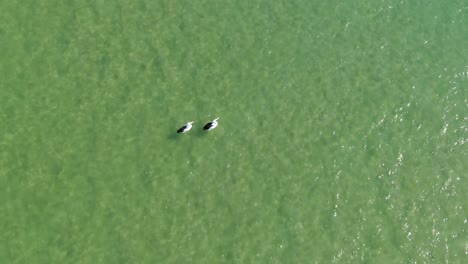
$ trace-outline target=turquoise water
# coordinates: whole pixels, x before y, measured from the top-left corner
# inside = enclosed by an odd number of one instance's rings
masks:
[[[60,2],[0,2],[0,46],[3,56],[0,65],[0,198],[0,263],[466,263],[468,251],[467,139],[468,9],[467,1],[353,1],[165,1],[140,1],[112,3],[104,1]],[[187,121],[195,121],[193,130],[181,136],[174,132]],[[207,133],[200,128],[215,117],[220,117],[218,128]]]

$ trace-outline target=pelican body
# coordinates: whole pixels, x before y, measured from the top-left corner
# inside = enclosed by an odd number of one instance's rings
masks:
[[[218,126],[218,122],[216,121],[220,118],[219,117],[210,122],[206,124],[203,128],[203,130],[209,131],[217,127]]]
[[[189,131],[190,129],[191,131],[192,125],[195,122],[191,121],[193,122],[189,122],[177,130],[177,133],[185,133]]]

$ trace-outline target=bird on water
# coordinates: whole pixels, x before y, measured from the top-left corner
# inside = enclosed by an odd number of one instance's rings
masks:
[[[177,133],[185,133],[189,131],[192,127],[192,124],[195,122],[191,121],[193,122],[189,122],[177,130]]]
[[[216,121],[220,118],[219,117],[210,122],[206,124],[203,128],[203,130],[207,130],[208,131],[213,129],[217,127],[218,126],[218,122]]]

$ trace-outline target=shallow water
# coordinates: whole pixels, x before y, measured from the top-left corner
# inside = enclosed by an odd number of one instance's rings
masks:
[[[174,3],[144,0],[115,4],[98,1],[94,3],[0,3],[0,45],[3,54],[0,66],[0,146],[1,240],[0,257],[1,263],[463,263],[468,254],[466,153],[468,25],[466,2],[361,1],[357,4],[328,1],[185,1]],[[193,130],[180,136],[174,132],[187,121],[195,121]],[[218,116],[220,125],[213,131],[203,132],[202,125]]]

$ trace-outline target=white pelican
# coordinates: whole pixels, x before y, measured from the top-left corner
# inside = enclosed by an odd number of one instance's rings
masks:
[[[192,124],[195,122],[191,121],[193,122],[189,122],[177,130],[177,133],[185,133],[189,131],[192,127]]]
[[[218,122],[216,121],[220,118],[219,117],[210,122],[206,124],[203,128],[203,130],[207,130],[208,131],[213,129],[217,127],[218,126]]]

